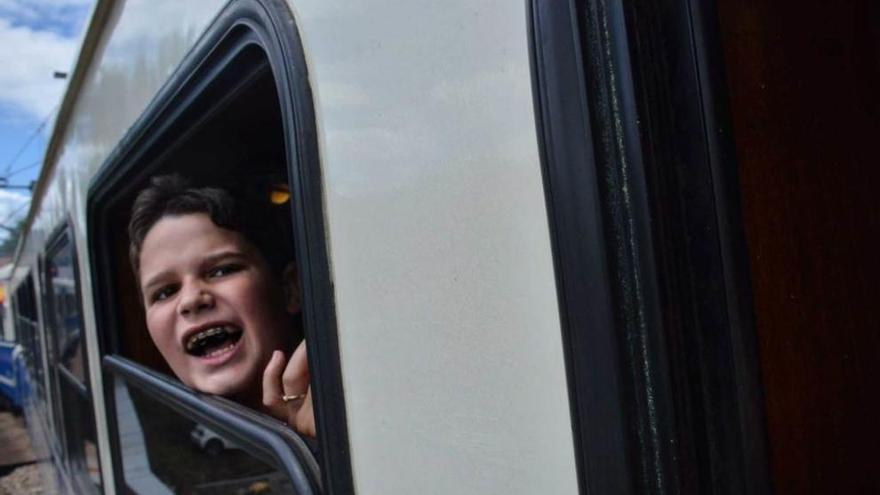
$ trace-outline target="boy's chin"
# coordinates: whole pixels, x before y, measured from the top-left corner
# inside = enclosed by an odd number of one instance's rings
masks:
[[[231,398],[235,398],[245,393],[252,391],[253,386],[249,386],[249,381],[239,374],[230,376],[222,376],[226,374],[220,374],[220,376],[200,377],[195,377],[192,387],[198,391],[203,393]]]

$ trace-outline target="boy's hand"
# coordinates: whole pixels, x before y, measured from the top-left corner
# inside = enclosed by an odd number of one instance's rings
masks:
[[[272,356],[264,371],[263,378],[263,402],[271,415],[286,422],[301,434],[316,437],[315,422],[310,385],[305,341],[302,341],[297,347],[289,360],[285,363],[284,353],[278,350],[274,351]],[[299,399],[284,401],[281,396],[299,396],[304,396]]]

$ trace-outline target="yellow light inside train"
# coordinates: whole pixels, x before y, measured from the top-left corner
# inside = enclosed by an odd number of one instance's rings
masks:
[[[283,183],[273,185],[270,191],[270,199],[271,203],[276,205],[280,205],[286,202],[290,199],[291,195],[290,190],[287,184]]]

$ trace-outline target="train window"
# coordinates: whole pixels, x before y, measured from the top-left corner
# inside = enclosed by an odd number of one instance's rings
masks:
[[[165,374],[176,376],[191,384],[173,357],[177,342],[163,342],[164,331],[151,334],[146,318],[154,308],[169,307],[152,301],[153,294],[143,291],[141,284],[149,284],[150,273],[134,273],[130,264],[127,228],[134,197],[142,190],[149,187],[153,177],[178,177],[181,183],[168,186],[178,192],[220,190],[227,194],[218,200],[247,218],[232,230],[245,236],[269,264],[272,277],[282,280],[284,265],[294,258],[292,224],[289,201],[282,192],[289,190],[284,163],[284,146],[279,108],[274,88],[275,83],[260,51],[255,50],[247,53],[241,63],[245,65],[241,79],[232,90],[235,96],[227,96],[210,117],[164,154],[148,176],[138,182],[131,195],[120,201],[123,205],[113,220],[115,226],[108,230],[118,233],[113,242],[116,247],[113,271],[118,286],[116,305],[120,315],[115,351],[126,358]],[[301,341],[301,328],[298,319],[291,319],[286,340]],[[161,267],[154,272],[162,273],[181,251],[175,247],[174,253],[161,252]],[[148,235],[143,242],[145,253],[150,245]],[[273,285],[273,291],[280,293],[284,287]],[[152,225],[144,233],[153,233]],[[289,355],[293,348],[283,349]],[[191,244],[183,241],[180,248]]]
[[[32,275],[27,275],[16,290],[14,300],[16,333],[21,336],[20,341],[25,349],[25,354],[31,381],[34,385],[32,392],[41,400],[45,400],[45,375],[43,365],[42,339],[38,321],[37,309],[35,304],[36,300]]]
[[[138,388],[129,386],[120,379],[114,388],[121,444],[123,468],[126,486],[136,493],[167,493],[190,494],[225,493],[290,493],[292,488],[286,476],[275,467],[248,453],[233,439],[174,410]]]
[[[230,401],[215,397],[194,395],[176,381],[157,374],[124,358],[113,356],[105,358],[105,366],[115,377],[112,384],[122,464],[121,476],[124,480],[124,493],[291,493],[311,495],[319,492],[318,469],[306,443],[290,429],[282,426],[280,422],[247,412]]]
[[[277,237],[273,250],[278,258],[293,258],[289,202],[283,200],[276,205],[271,204],[273,188],[287,189],[283,139],[280,126],[280,115],[272,77],[258,51],[248,55],[255,57],[247,75],[234,90],[238,93],[223,103],[212,117],[166,154],[152,171],[151,176],[179,175],[192,188],[220,188],[232,193],[242,213],[247,214],[249,210],[261,210],[260,218],[247,219],[254,223],[267,220],[266,215],[275,217],[271,222]],[[132,195],[121,200],[122,206],[113,220],[114,224],[116,253],[114,270],[117,283],[121,290],[117,301],[125,331],[117,333],[116,348],[120,354],[167,374],[174,374],[151,340],[145,321],[141,290],[136,276],[131,269],[128,256],[129,240],[126,233],[134,196],[149,185],[151,177],[146,177],[133,188]]]
[[[279,384],[276,410],[262,405],[262,372],[274,349],[283,350],[287,360],[305,332],[310,349],[308,360],[314,364],[323,352],[335,363],[332,305],[315,302],[331,298],[325,254],[318,172],[303,172],[303,154],[313,160],[316,143],[303,57],[290,13],[285,7],[257,2],[231,2],[157,97],[93,182],[88,201],[93,279],[96,283],[96,313],[104,363],[117,378],[135,369],[144,380],[160,383],[175,377],[193,388],[155,386],[135,392],[118,384],[107,391],[115,397],[114,429],[119,445],[112,456],[125,459],[126,431],[153,431],[167,421],[178,430],[233,434],[257,425],[281,436],[296,435],[293,429],[264,412],[283,420],[290,408],[279,401],[288,392]],[[229,379],[221,380],[217,389],[199,381],[199,367],[186,364],[205,354],[195,347],[185,349],[151,318],[154,304],[175,293],[179,279],[154,290],[140,265],[136,274],[130,262],[128,229],[135,198],[159,176],[180,176],[190,190],[223,189],[242,218],[231,229],[255,251],[271,277],[260,307],[282,309],[285,313],[272,338],[281,346],[251,345],[251,340],[267,337],[248,330],[265,325],[230,324],[202,331],[194,343],[221,352],[229,345],[261,350],[252,362],[261,362],[258,374],[248,367],[246,383],[236,384],[236,392],[225,392]],[[192,473],[177,473],[152,453],[151,439],[146,444],[152,474],[167,486],[179,486],[181,476],[188,477],[188,489],[197,494],[196,485],[218,476],[197,452],[190,458]],[[301,493],[318,490],[318,475],[297,480],[293,473],[304,465],[317,465],[308,448],[297,452],[274,447],[276,464]],[[346,450],[324,446],[345,441],[344,425],[329,436],[319,431],[313,450],[326,457]],[[321,415],[320,395],[334,387],[316,387],[324,372],[317,366],[309,370],[316,411]],[[192,401],[205,409],[199,419],[190,407],[173,407],[178,419],[154,404]],[[229,456],[258,457],[270,447],[253,441],[242,443],[242,451]],[[143,230],[138,249],[147,247],[149,235],[160,221],[155,219]],[[199,392],[217,393],[231,397],[221,408]],[[126,482],[118,491],[134,490],[126,468],[115,477]],[[230,477],[264,476],[256,467]],[[221,221],[213,219],[208,230],[219,233]],[[294,301],[299,292],[298,310],[277,301]],[[341,386],[336,386],[332,402],[341,403]],[[174,253],[160,257],[164,261],[184,258]],[[162,411],[156,423],[146,411]],[[344,417],[338,412],[330,418],[337,423]],[[235,422],[234,417],[247,417],[246,422]],[[176,219],[193,216],[170,214]],[[157,443],[155,453],[166,448]],[[175,269],[154,272],[163,275]]]
[[[57,391],[56,411],[56,425],[62,437],[63,453],[67,467],[78,484],[78,490],[88,493],[101,490],[101,481],[97,445],[96,428],[88,376],[82,314],[80,309],[74,245],[66,224],[54,237],[47,250],[44,269],[46,298],[46,324],[50,340],[52,388]]]

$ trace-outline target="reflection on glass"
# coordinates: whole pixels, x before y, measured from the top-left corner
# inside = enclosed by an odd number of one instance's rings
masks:
[[[88,383],[82,321],[74,263],[75,253],[73,244],[68,236],[64,235],[50,251],[45,269],[49,299],[48,303],[49,343],[54,345],[49,351],[53,361],[52,377],[53,395],[57,393],[60,404],[55,420],[58,431],[63,433],[65,461],[71,469],[78,493],[97,493],[101,491],[101,479],[96,440],[96,430]]]
[[[52,318],[57,340],[57,349],[59,361],[78,379],[82,382],[86,382],[85,363],[82,341],[82,320],[76,295],[75,275],[73,261],[73,245],[68,242],[58,251],[54,254],[48,265],[48,273],[50,281]]]
[[[26,350],[25,354],[28,370],[27,393],[34,395],[41,400],[45,400],[44,379],[44,374],[40,333],[33,321],[22,315],[17,316],[17,323],[16,327],[23,336],[23,341],[26,346]]]
[[[42,346],[42,337],[36,321],[37,317],[35,303],[35,298],[32,279],[29,275],[16,292],[16,328],[21,334],[26,345],[30,380],[29,385],[33,388],[27,391],[42,401],[46,399],[44,383],[43,353]]]
[[[94,433],[89,438],[85,439],[84,442],[85,466],[89,476],[90,481],[94,484],[100,486],[101,484],[99,459],[98,454],[98,450]]]
[[[255,458],[222,433],[185,417],[137,388],[127,386],[123,380],[117,378],[115,384],[115,398],[126,488],[129,493],[158,494],[226,494],[233,495],[294,493],[289,480],[273,466]]]
[[[63,425],[65,437],[67,456],[72,468],[78,488],[80,493],[95,493],[100,492],[101,481],[95,424],[92,415],[91,405],[88,396],[84,396],[76,385],[69,382],[66,378],[62,377],[59,386],[62,410],[64,411]]]

